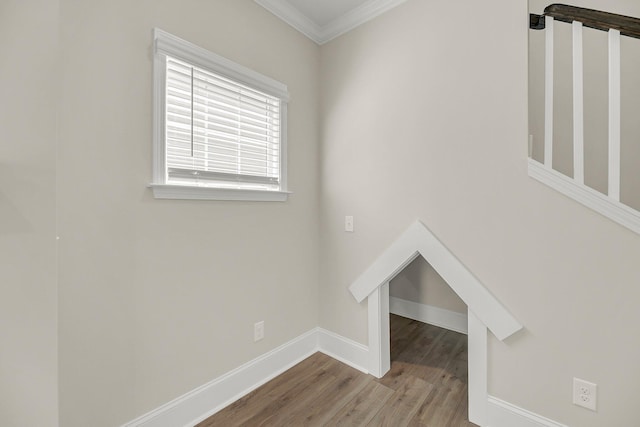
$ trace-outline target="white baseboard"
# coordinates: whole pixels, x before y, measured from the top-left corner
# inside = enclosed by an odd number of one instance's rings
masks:
[[[314,329],[281,346],[162,406],[138,418],[123,425],[123,427],[172,427],[181,426],[190,427],[202,421],[275,377],[314,353],[320,351],[367,374],[368,347],[321,328]]]
[[[163,427],[192,426],[205,419],[288,369],[318,351],[318,332],[316,328],[273,350],[241,366],[204,385],[197,388],[170,402],[124,425],[123,427]]]
[[[390,297],[389,305],[390,313],[398,315],[422,322],[465,334],[468,334],[468,326],[467,315],[463,313],[459,313],[433,306],[427,305],[405,300],[395,297]]]
[[[368,347],[321,328],[314,329],[190,392],[138,418],[123,425],[122,427],[192,427],[316,352],[321,352],[366,373],[369,354]],[[568,427],[491,396],[489,396],[487,403],[488,422],[485,427]]]
[[[488,402],[488,422],[487,427],[567,427],[567,426],[554,421],[531,412],[489,395]]]
[[[318,338],[318,350],[323,353],[364,373],[368,373],[368,365],[369,351],[368,347],[334,333],[321,328],[317,328]]]

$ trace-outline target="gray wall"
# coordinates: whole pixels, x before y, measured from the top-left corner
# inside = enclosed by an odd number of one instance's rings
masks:
[[[526,328],[503,344],[491,336],[489,343],[489,393],[497,397],[569,425],[587,427],[637,424],[635,391],[640,345],[635,338],[640,315],[635,305],[640,297],[637,255],[640,251],[640,237],[527,176],[528,5],[526,1],[457,1],[410,0],[375,20],[323,46],[321,51],[322,105],[322,234],[321,326],[362,343],[367,343],[366,303],[356,304],[347,287],[416,219],[422,220]],[[571,404],[571,386],[574,375],[599,384],[599,405],[597,414]],[[340,224],[345,214],[355,215],[356,233],[345,233]]]
[[[318,309],[318,46],[250,0],[85,1],[61,0],[61,43],[63,54],[58,157],[58,200],[60,316],[60,378],[61,424],[66,427],[118,425],[155,408],[288,341],[318,325]],[[156,26],[288,85],[291,97],[289,108],[289,183],[293,194],[287,203],[270,203],[155,200],[147,186],[151,179],[152,29]],[[253,343],[253,323],[265,320],[265,340]]]
[[[467,306],[458,296],[441,276],[434,270],[432,266],[421,257],[418,257],[400,272],[390,283],[389,296],[426,305],[442,308],[451,311],[467,314]]]
[[[60,1],[3,1],[0,6],[1,59],[0,78],[2,144],[0,148],[0,247],[2,257],[0,311],[0,424],[6,427],[58,425],[58,386],[60,398],[60,426],[118,426],[304,333],[318,324],[318,95],[319,47],[250,0],[89,1],[64,0]],[[293,194],[288,203],[245,203],[154,200],[147,186],[151,178],[152,28],[157,26],[287,84],[291,95],[289,110],[289,181]],[[265,320],[265,340],[253,343],[253,322]],[[61,237],[56,255],[56,234]]]
[[[8,427],[31,426],[56,426],[58,416],[57,367],[57,293],[56,284],[55,169],[57,80],[59,75],[54,71],[58,55],[58,2],[54,0],[3,0],[0,4],[0,425]]]
[[[2,255],[0,313],[0,425],[59,425],[67,426],[118,426],[319,325],[365,344],[367,337],[366,304],[355,304],[347,286],[414,220],[421,219],[526,327],[505,343],[489,340],[489,392],[495,396],[572,426],[635,425],[636,365],[640,352],[635,327],[640,321],[637,259],[640,237],[527,177],[527,5],[525,1],[451,2],[413,0],[320,48],[250,0],[139,0],[22,2],[7,0],[0,4],[0,54],[1,126],[6,143],[0,145],[0,248]],[[155,25],[287,84],[291,93],[289,132],[290,183],[294,194],[288,203],[240,203],[154,200],[146,186],[151,177],[151,30]],[[573,375],[600,385],[599,408],[597,414],[572,406],[569,395]],[[258,319],[266,322],[266,340],[254,344],[251,327]],[[343,232],[345,214],[355,215],[356,233]]]

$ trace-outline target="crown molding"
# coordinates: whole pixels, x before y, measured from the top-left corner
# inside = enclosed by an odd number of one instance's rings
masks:
[[[299,31],[312,40],[319,44],[321,44],[320,40],[322,39],[322,28],[315,23],[297,9],[289,4],[288,2],[280,0],[253,0],[258,4]]]
[[[323,26],[319,26],[286,1],[280,0],[253,0],[257,3],[296,29],[318,44],[321,45],[371,20],[385,12],[405,2],[407,0],[370,0]]]
[[[405,2],[407,0],[369,0],[356,8],[330,22],[326,25],[322,27],[322,39],[317,43],[323,44],[373,19],[387,11]]]

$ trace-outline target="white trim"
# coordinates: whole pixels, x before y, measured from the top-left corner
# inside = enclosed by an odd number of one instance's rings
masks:
[[[153,36],[154,68],[153,73],[154,86],[153,91],[153,173],[151,186],[155,198],[160,199],[222,200],[231,201],[275,201],[284,202],[288,199],[287,174],[287,118],[289,94],[286,85],[273,79],[160,29],[154,27]],[[168,184],[167,174],[165,124],[166,84],[166,70],[167,56],[181,60],[193,65],[224,76],[275,97],[280,100],[280,128],[279,191],[259,190],[247,188],[227,188]]]
[[[583,93],[584,89],[583,66],[583,24],[578,21],[574,21],[572,25],[573,35],[573,135],[573,139],[574,151],[573,155],[574,161],[574,178],[579,184],[584,184],[584,97]]]
[[[318,25],[286,1],[278,0],[253,0],[257,3],[318,44],[321,45],[371,20],[385,12],[405,2],[407,0],[370,0],[341,16],[323,26]]]
[[[462,300],[494,334],[498,339],[503,340],[520,330],[522,326],[482,284],[428,228],[417,220],[383,252],[370,267],[361,274],[351,285],[349,289],[357,301],[361,302],[380,286],[388,282],[420,254],[447,283]]]
[[[154,55],[167,55],[194,65],[228,77],[287,102],[289,98],[288,90],[286,85],[271,78],[239,64],[199,46],[162,30],[155,27],[153,31],[154,49]]]
[[[180,397],[126,424],[122,427],[162,427],[193,426],[290,368],[314,353],[318,351],[318,329],[316,328],[273,350],[237,368],[232,370],[216,379],[187,393]]]
[[[398,315],[415,320],[464,334],[468,334],[468,319],[466,314],[447,310],[439,307],[423,304],[394,297],[389,298],[390,313]]]
[[[318,351],[323,353],[364,373],[369,373],[367,365],[369,354],[369,348],[366,346],[322,328],[316,328],[318,343]]]
[[[153,151],[152,170],[153,176],[152,178],[154,182],[166,182],[167,178],[166,156],[165,120],[166,90],[166,56],[162,55],[154,55],[153,80]]]
[[[280,143],[280,159],[279,163],[280,169],[279,183],[280,185],[280,192],[290,194],[288,183],[288,102],[282,101],[281,99],[280,106],[281,122],[280,124],[281,128]],[[283,201],[287,200],[285,195],[285,199],[279,201]]]
[[[528,170],[529,176],[552,188],[599,213],[617,223],[639,234],[640,234],[640,212],[625,205],[585,185],[576,183],[573,179],[562,174],[554,170],[549,169],[532,159],[528,159]]]
[[[407,265],[418,256],[423,256],[457,294],[468,307],[467,320],[469,339],[469,415],[472,422],[484,426],[487,418],[487,330],[489,329],[502,341],[523,327],[435,236],[423,223],[416,221],[382,253],[372,265],[353,282],[349,289],[357,301],[361,302],[364,298],[368,298],[368,316],[370,364],[370,370],[372,374],[379,377],[387,372],[383,369],[390,364],[390,341],[383,335],[388,327],[389,305],[384,303],[384,299],[388,294],[388,283],[394,277]]]
[[[621,43],[621,35],[619,30],[610,29],[608,33],[609,47],[609,138],[608,155],[609,159],[608,166],[608,196],[620,202],[621,150]]]
[[[488,332],[487,328],[469,308],[467,315],[468,325],[468,404],[469,408],[468,410],[469,420],[477,425],[484,426],[487,420],[488,370],[488,346],[487,342],[488,338]]]
[[[269,352],[175,399],[140,417],[123,425],[122,427],[174,427],[178,426],[191,427],[214,414],[318,351],[367,374],[368,347],[324,329],[317,327]]]
[[[201,187],[182,185],[176,185],[152,183],[148,185],[153,190],[154,198],[159,199],[180,199],[203,200],[245,201],[267,201],[282,202],[286,201],[290,192],[278,191],[267,191],[243,189],[230,189],[210,187]]]
[[[322,44],[322,28],[286,1],[276,0],[253,0],[258,4],[312,40],[319,44]]]
[[[318,43],[323,44],[340,36],[373,19],[391,9],[405,2],[407,0],[369,0],[356,8],[330,22],[322,28],[322,37]]]
[[[334,333],[318,327],[263,355],[176,399],[154,410],[123,425],[122,427],[191,427],[204,420],[253,390],[279,375],[296,364],[318,351],[366,373],[365,365],[368,357],[368,347]],[[469,411],[470,421],[484,427],[568,427],[486,394],[486,354],[487,328],[469,311]]]
[[[483,426],[486,420],[487,404],[487,328],[469,309],[467,317],[469,334],[468,341],[468,379],[469,419],[476,424]],[[380,379],[390,368],[389,309],[389,304],[380,303],[388,292],[388,286],[382,285],[368,296],[368,316],[370,364],[370,373]]]
[[[547,418],[521,408],[492,396],[488,396],[488,420],[487,427],[567,427],[567,426]]]
[[[389,315],[390,311],[389,282],[378,288],[370,294],[367,301],[368,305],[368,334],[369,356],[368,363],[370,374],[378,378],[382,378],[390,369],[390,332]]]
[[[553,162],[553,146],[554,92],[554,18],[546,15],[545,20],[545,110],[545,129],[544,152],[544,165],[551,170]]]

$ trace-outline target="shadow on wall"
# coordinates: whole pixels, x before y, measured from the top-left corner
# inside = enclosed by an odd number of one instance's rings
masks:
[[[0,193],[0,235],[11,235],[28,233],[32,231],[33,227],[25,216],[12,201],[9,196],[1,192]],[[0,182],[7,182],[7,180],[3,180],[2,174],[0,174]]]
[[[450,287],[447,283],[433,268],[423,257],[419,256],[397,275],[390,283],[390,297],[398,298],[403,300],[410,301],[443,309],[466,315],[467,311],[467,306]]]

